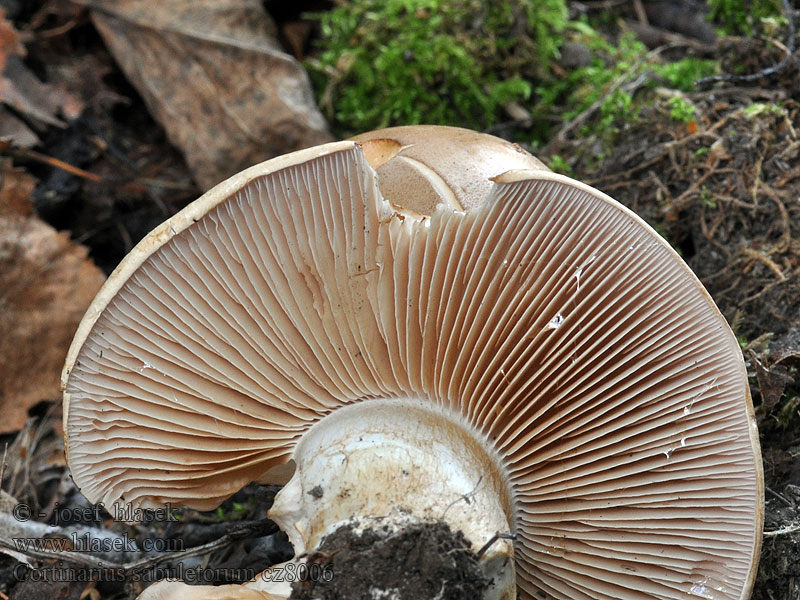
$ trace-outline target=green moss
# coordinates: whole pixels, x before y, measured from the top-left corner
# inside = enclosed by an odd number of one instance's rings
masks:
[[[778,104],[772,103],[753,103],[742,110],[746,118],[751,119],[761,116],[771,115],[780,116],[785,116],[787,111]]]
[[[709,5],[711,9],[710,18],[721,24],[721,31],[726,34],[739,35],[752,35],[762,19],[773,19],[781,16],[781,0],[709,0]]]
[[[718,70],[718,65],[716,61],[691,58],[685,58],[678,61],[670,63],[653,65],[654,72],[664,78],[670,87],[685,92],[693,91],[695,88],[695,82],[699,79],[717,74]]]
[[[315,15],[322,31],[314,55],[306,61],[321,107],[339,137],[388,126],[424,123],[454,125],[490,132],[499,123],[515,140],[535,146],[544,146],[559,126],[592,108],[577,134],[585,137],[596,161],[639,116],[644,105],[657,101],[649,90],[660,85],[686,92],[693,90],[697,79],[718,73],[718,61],[687,58],[671,63],[652,53],[628,31],[612,41],[597,32],[586,18],[569,22],[565,0],[512,0],[503,3],[490,0],[343,0],[331,11]],[[572,70],[558,64],[559,50],[566,40],[588,49],[588,64]],[[674,119],[685,121],[695,118],[690,104],[675,99],[668,108]],[[526,124],[512,122],[505,109],[511,102],[521,104],[532,117]],[[606,29],[614,26],[614,15],[606,16]]]
[[[694,106],[684,98],[680,96],[673,96],[667,100],[667,103],[670,108],[670,116],[672,119],[687,123],[696,119],[696,110]]]
[[[497,3],[487,0],[350,0],[328,12],[317,15],[322,31],[319,55],[306,62],[322,106],[337,133],[343,136],[396,124],[426,123],[459,125],[479,129],[489,128],[504,118],[503,107],[510,101],[525,101],[533,91],[530,81],[546,73],[559,48],[560,33],[568,21],[564,0],[524,1]]]
[[[549,162],[548,166],[552,171],[563,174],[563,175],[572,176],[573,172],[572,168],[566,160],[562,157],[558,155],[552,155]]]

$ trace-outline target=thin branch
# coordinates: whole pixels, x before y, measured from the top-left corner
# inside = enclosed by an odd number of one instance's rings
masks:
[[[33,558],[48,560],[59,559],[71,564],[80,565],[93,568],[123,570],[128,573],[139,572],[169,562],[178,562],[187,558],[204,555],[241,539],[253,537],[263,537],[277,532],[278,528],[271,520],[232,525],[230,531],[218,539],[205,544],[184,550],[147,557],[125,563],[119,563],[84,552],[56,550],[40,550],[29,548],[22,551],[14,544],[14,540],[0,534],[0,547]]]
[[[764,537],[775,537],[788,534],[795,533],[800,531],[800,524],[786,527],[777,530],[771,531],[764,531],[763,534]]]

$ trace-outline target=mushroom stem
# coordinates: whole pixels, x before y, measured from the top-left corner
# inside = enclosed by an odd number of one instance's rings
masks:
[[[380,517],[382,526],[393,528],[393,521],[407,521],[410,517],[429,522],[445,521],[453,531],[461,531],[476,554],[498,533],[510,533],[514,525],[509,484],[504,468],[485,436],[470,426],[460,415],[415,399],[377,399],[341,408],[316,423],[300,440],[294,454],[296,473],[276,497],[269,515],[287,534],[298,555],[317,548],[325,537],[343,524]],[[513,547],[510,539],[500,538],[479,557],[480,568],[492,582],[484,599],[515,598]]]

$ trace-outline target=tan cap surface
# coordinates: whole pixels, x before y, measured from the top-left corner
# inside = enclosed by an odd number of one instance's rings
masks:
[[[510,170],[531,169],[549,170],[541,162],[517,145],[493,136],[460,128],[424,125],[394,127],[361,134],[351,139],[362,145],[366,157],[377,172],[383,197],[397,207],[424,215],[431,215],[439,203],[443,203],[458,211],[475,208],[489,196],[492,188],[492,178]]]

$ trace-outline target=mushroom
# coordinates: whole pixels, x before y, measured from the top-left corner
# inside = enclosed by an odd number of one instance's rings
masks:
[[[467,538],[491,582],[485,598],[628,599],[746,599],[752,587],[761,537],[763,486],[757,435],[742,356],[734,336],[703,286],[670,246],[635,214],[591,187],[552,172],[513,144],[467,130],[426,126],[390,129],[293,153],[250,168],[214,188],[147,236],[114,271],[81,322],[63,370],[65,444],[73,479],[89,500],[110,506],[160,507],[167,503],[209,510],[251,481],[287,481],[270,512],[302,556],[344,524],[400,530],[409,522],[443,521]]]

